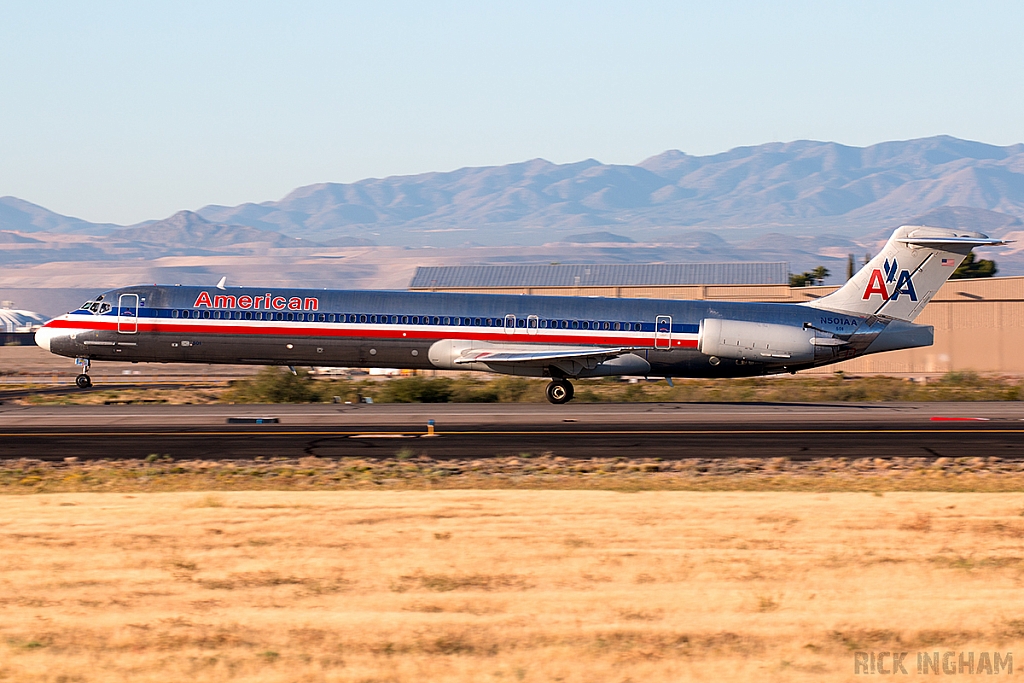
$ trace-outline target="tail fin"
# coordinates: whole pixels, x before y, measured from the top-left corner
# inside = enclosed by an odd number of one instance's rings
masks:
[[[895,231],[880,253],[876,256],[837,291],[804,305],[827,310],[864,315],[874,315],[912,322],[974,247],[1000,245],[1006,242],[977,233],[922,226],[902,226]]]

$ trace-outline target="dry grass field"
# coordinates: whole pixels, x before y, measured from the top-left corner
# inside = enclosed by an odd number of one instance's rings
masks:
[[[1024,498],[1018,493],[898,493],[503,491],[273,491],[194,493],[63,493],[0,496],[0,680],[68,682],[261,681],[451,681],[854,681],[854,650],[1015,651],[1024,658]],[[918,680],[911,653],[905,680]]]

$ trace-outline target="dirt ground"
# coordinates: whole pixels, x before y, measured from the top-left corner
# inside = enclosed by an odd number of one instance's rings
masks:
[[[289,491],[142,493],[65,493],[0,496],[0,681],[362,681],[853,681],[856,652],[909,651],[903,680],[917,680],[915,652],[1014,652],[1024,658],[1024,497],[1018,493],[812,493],[790,492],[412,490],[404,491]]]

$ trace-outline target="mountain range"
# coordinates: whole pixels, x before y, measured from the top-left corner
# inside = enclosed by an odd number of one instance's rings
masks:
[[[694,156],[672,149],[633,166],[603,164],[593,159],[561,165],[540,159],[499,166],[365,180],[349,184],[325,183],[298,188],[280,200],[229,206],[208,205],[194,212],[214,224],[246,226],[322,243],[421,246],[540,244],[578,233],[608,232],[638,241],[666,240],[695,227],[755,234],[769,229],[789,234],[835,231],[853,239],[944,207],[961,207],[959,219],[980,208],[1011,217],[995,222],[1024,218],[1024,144],[1003,147],[940,136],[857,148],[830,142],[801,141],[742,147],[710,156]],[[65,217],[16,198],[0,197],[0,230],[102,235],[117,233],[119,226]]]

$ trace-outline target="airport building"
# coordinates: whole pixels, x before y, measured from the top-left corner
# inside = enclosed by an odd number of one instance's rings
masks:
[[[791,287],[788,283],[788,263],[729,263],[715,264],[493,266],[419,267],[410,285],[409,290],[515,294],[773,302],[803,302],[826,295],[839,287],[835,286]],[[825,375],[839,370],[857,374],[940,374],[952,371],[968,371],[1024,376],[1024,277],[999,277],[980,279],[947,281],[915,322],[935,326],[934,346],[877,354],[804,372]]]
[[[5,301],[0,303],[0,345],[34,345],[34,334],[37,329],[46,323],[47,319],[36,312],[14,309],[12,302]]]

